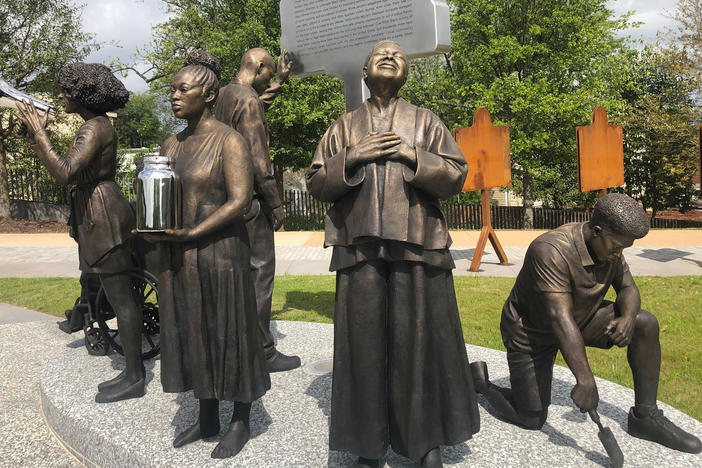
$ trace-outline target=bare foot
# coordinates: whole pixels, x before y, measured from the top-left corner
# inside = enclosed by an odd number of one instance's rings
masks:
[[[439,447],[435,447],[429,451],[422,457],[421,464],[421,468],[442,468],[443,466],[441,458],[440,449]]]
[[[173,447],[178,448],[190,443],[206,438],[216,436],[219,432],[220,428],[218,423],[213,427],[209,428],[205,431],[201,431],[200,423],[198,422],[181,433],[177,435],[173,442]]]
[[[227,458],[232,457],[239,453],[248,441],[250,437],[250,432],[248,426],[241,421],[234,421],[230,426],[226,434],[222,438],[219,444],[216,446],[211,455],[212,458]]]

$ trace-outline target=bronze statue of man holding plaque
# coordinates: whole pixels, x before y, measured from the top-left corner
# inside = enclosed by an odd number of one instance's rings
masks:
[[[251,246],[251,267],[255,289],[260,332],[264,346],[269,372],[287,371],[299,367],[301,363],[299,357],[284,355],[277,350],[270,328],[270,321],[275,268],[274,230],[278,230],[284,222],[285,214],[277,188],[269,153],[269,133],[265,111],[282,90],[281,86],[290,74],[292,63],[285,50],[279,57],[276,78],[272,84],[271,79],[276,70],[274,59],[263,49],[254,47],[243,55],[238,76],[221,90],[216,106],[215,117],[241,134],[247,142],[254,171],[254,195],[251,207],[246,217],[246,224]]]
[[[436,115],[398,98],[397,92],[407,79],[408,65],[404,50],[394,41],[381,41],[372,48],[362,72],[372,96],[361,107],[340,117],[326,132],[319,144],[307,175],[308,188],[314,197],[333,204],[326,216],[325,246],[334,246],[330,269],[337,275],[334,323],[334,358],[329,448],[351,452],[359,456],[358,467],[378,466],[389,445],[396,452],[430,467],[442,466],[439,446],[461,443],[479,430],[479,414],[456,302],[452,274],[454,263],[448,248],[451,241],[438,201],[460,192],[467,172],[467,164],[451,134]]]

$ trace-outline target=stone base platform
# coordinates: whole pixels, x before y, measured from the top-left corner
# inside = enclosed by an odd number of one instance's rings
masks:
[[[351,454],[328,451],[328,424],[331,390],[331,375],[324,372],[333,352],[331,325],[291,322],[273,322],[280,351],[301,355],[304,367],[291,372],[272,375],[272,388],[252,409],[252,439],[237,457],[224,461],[209,458],[218,438],[175,449],[171,445],[174,436],[196,420],[198,404],[191,393],[175,395],[162,393],[159,379],[160,361],[146,362],[148,384],[146,397],[106,405],[94,403],[97,383],[113,377],[123,366],[123,359],[118,355],[102,358],[88,356],[83,347],[60,352],[47,362],[41,372],[41,405],[47,423],[59,440],[86,466],[115,467],[231,466],[254,467],[348,467],[356,460]],[[566,467],[609,466],[609,461],[597,435],[597,427],[574,407],[568,395],[575,380],[566,368],[557,367],[554,372],[553,402],[547,423],[541,431],[524,430],[495,418],[489,405],[481,398],[481,430],[470,441],[441,449],[446,466],[469,467],[516,467],[531,466]],[[601,401],[599,409],[604,424],[612,429],[625,456],[625,466],[650,466],[702,467],[702,456],[679,453],[653,443],[633,438],[625,432],[628,409],[633,401],[633,391],[598,378]],[[467,345],[469,360],[487,360],[493,380],[502,385],[508,384],[505,353]],[[702,436],[702,423],[664,404],[659,404],[669,418],[689,431]],[[389,451],[386,462],[391,467],[417,466],[408,460]],[[231,405],[223,402],[222,427],[226,429],[231,413]]]

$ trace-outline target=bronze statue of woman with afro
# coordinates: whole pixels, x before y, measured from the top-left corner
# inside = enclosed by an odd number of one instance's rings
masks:
[[[115,181],[117,138],[115,131],[105,113],[124,107],[129,98],[129,93],[108,67],[100,64],[78,62],[67,65],[58,73],[58,82],[62,90],[59,95],[66,112],[79,114],[84,120],[65,156],[61,157],[52,146],[47,131],[48,113],[40,114],[31,102],[19,103],[20,119],[36,153],[51,175],[60,183],[68,187],[71,211],[69,221],[71,232],[79,247],[79,261],[81,273],[98,273],[107,298],[116,313],[126,364],[125,369],[115,378],[99,385],[95,402],[104,403],[144,396],[145,390],[145,372],[141,357],[141,312],[134,300],[130,278],[125,272],[132,266],[130,236],[135,223],[132,209]]]

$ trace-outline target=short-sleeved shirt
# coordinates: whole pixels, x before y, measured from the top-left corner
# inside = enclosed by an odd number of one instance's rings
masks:
[[[501,330],[504,343],[508,350],[526,352],[531,352],[545,346],[552,346],[557,343],[541,293],[559,293],[571,295],[573,304],[572,315],[579,328],[584,328],[596,313],[608,290],[614,281],[621,278],[629,269],[623,256],[615,260],[596,263],[589,254],[583,235],[583,227],[585,223],[571,223],[543,234],[533,241],[527,251],[522,268],[502,311]]]

